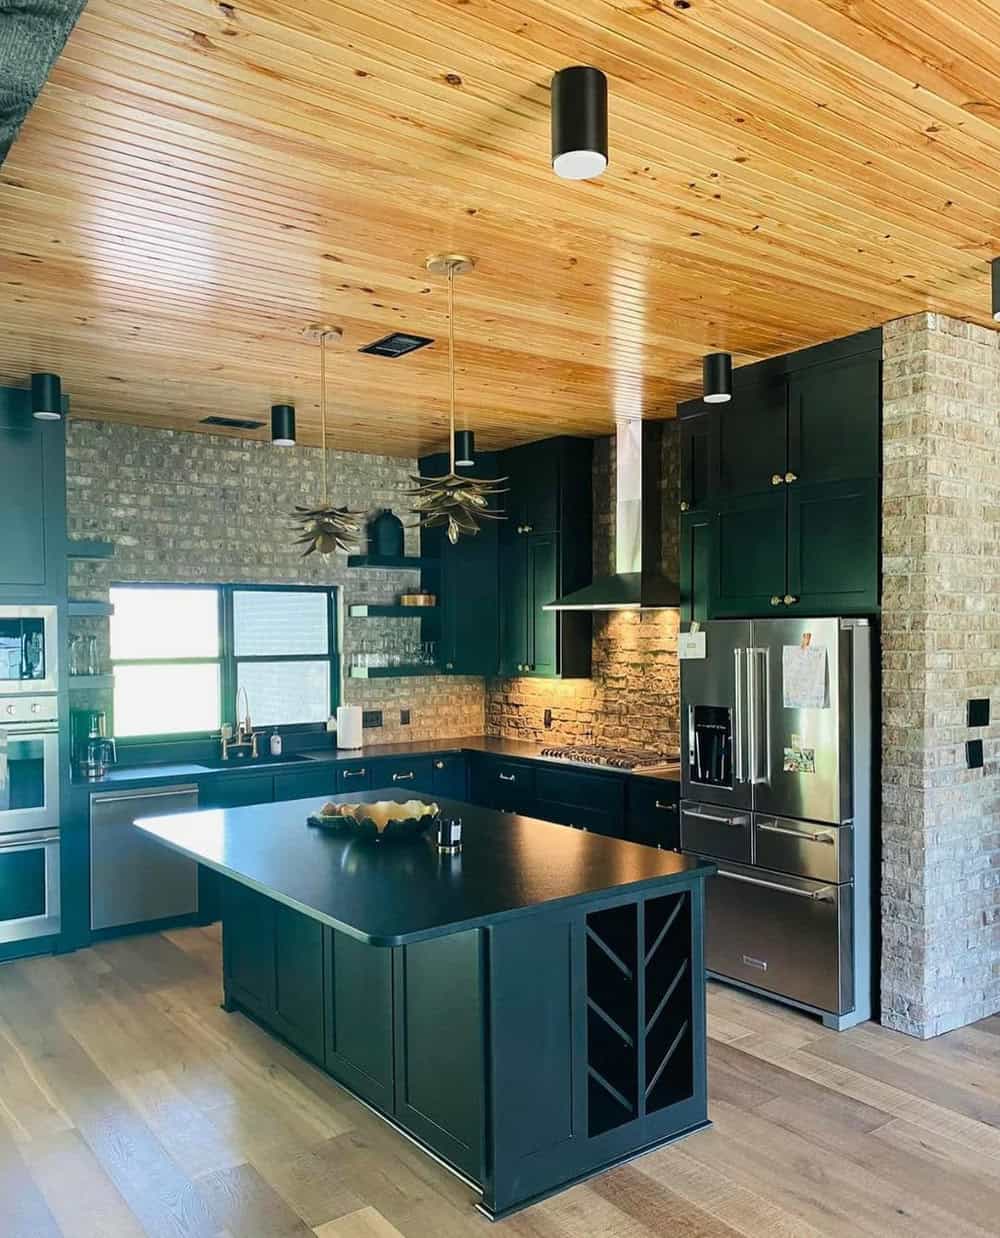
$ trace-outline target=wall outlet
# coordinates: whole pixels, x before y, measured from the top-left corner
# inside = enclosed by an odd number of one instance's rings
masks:
[[[552,727],[553,717],[551,708],[545,708],[543,718],[544,726],[547,730]]]
[[[966,742],[966,748],[967,768],[974,769],[982,768],[984,763],[983,740],[972,740]]]
[[[969,700],[967,704],[967,726],[972,727],[982,727],[990,725],[990,698],[975,698]]]
[[[408,726],[411,722],[411,713],[410,709],[401,709],[399,721],[401,726]]]
[[[362,724],[363,728],[380,728],[383,724],[383,715],[381,710],[364,710],[362,716]]]

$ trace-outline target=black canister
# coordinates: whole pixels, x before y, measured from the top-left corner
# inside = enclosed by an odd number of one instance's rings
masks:
[[[368,527],[369,554],[385,557],[399,557],[403,556],[404,540],[404,529],[401,520],[388,509],[382,509],[380,513],[369,522]]]

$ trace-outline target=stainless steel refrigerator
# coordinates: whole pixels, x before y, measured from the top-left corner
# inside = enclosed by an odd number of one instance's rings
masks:
[[[716,860],[720,873],[708,885],[706,960],[711,975],[817,1013],[828,1027],[843,1029],[871,1017],[871,781],[873,726],[871,628],[867,619],[782,619],[712,621],[681,641],[681,850]]]

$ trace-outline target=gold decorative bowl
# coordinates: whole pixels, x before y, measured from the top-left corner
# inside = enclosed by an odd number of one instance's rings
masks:
[[[309,826],[347,833],[376,842],[401,841],[421,837],[437,818],[440,811],[437,803],[427,804],[416,799],[402,803],[390,800],[348,805],[325,804],[320,812],[307,817]]]

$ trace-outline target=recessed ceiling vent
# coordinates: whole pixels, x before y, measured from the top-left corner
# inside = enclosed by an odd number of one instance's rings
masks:
[[[433,343],[434,339],[401,332],[394,332],[358,350],[363,353],[394,358],[401,356]]]
[[[265,422],[257,420],[234,418],[223,416],[213,415],[202,419],[200,424],[242,430],[254,430],[263,427]]]

